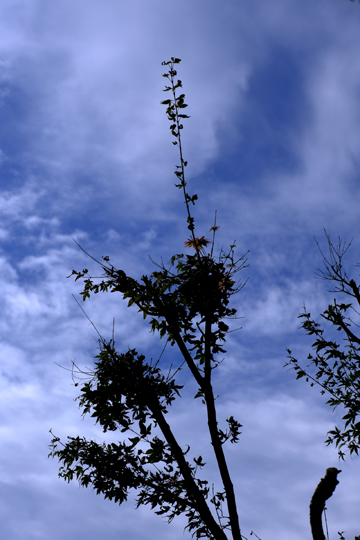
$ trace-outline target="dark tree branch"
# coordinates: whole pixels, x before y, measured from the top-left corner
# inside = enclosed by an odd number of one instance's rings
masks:
[[[234,490],[224,453],[222,444],[219,435],[214,396],[212,386],[210,383],[206,383],[204,394],[207,408],[208,424],[211,440],[214,450],[220,473],[226,494],[229,517],[233,538],[235,540],[241,540],[242,536],[241,535],[237,510]]]
[[[190,469],[184,457],[184,454],[177,442],[168,423],[166,421],[157,401],[149,402],[149,406],[166,440],[170,447],[178,465],[181,473],[188,487],[188,494],[193,500],[193,506],[197,511],[216,540],[227,540],[225,533],[216,522],[207,505],[202,494],[195,482]]]
[[[334,323],[334,324],[339,326],[345,332],[347,336],[349,341],[355,343],[360,344],[360,339],[350,330],[349,326],[350,325],[345,322],[343,315],[339,312],[338,311],[335,315],[328,318],[329,321]],[[334,301],[334,305],[335,309],[337,307],[336,302],[337,301]]]
[[[341,471],[333,467],[326,469],[325,477],[321,479],[312,497],[310,504],[310,523],[313,540],[325,540],[322,524],[322,513],[325,507],[326,500],[331,497],[338,483],[337,476]]]

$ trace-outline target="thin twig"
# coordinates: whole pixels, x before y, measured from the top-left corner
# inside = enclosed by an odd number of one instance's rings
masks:
[[[99,336],[100,339],[102,343],[105,343],[105,340],[98,330],[95,325],[91,320],[87,314],[81,306],[80,304],[74,295],[73,293],[72,295],[73,297],[76,302],[80,308],[81,310],[89,321]]]

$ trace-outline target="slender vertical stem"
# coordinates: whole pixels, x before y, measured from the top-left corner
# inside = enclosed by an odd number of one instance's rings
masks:
[[[174,64],[173,61],[170,65],[170,78],[175,114],[176,132],[176,136],[178,143],[180,158],[181,178],[181,182],[183,190],[185,202],[187,210],[189,227],[196,252],[199,262],[201,262],[200,252],[200,248],[197,244],[195,239],[194,226],[191,226],[192,220],[192,216],[191,216],[188,198],[188,195],[186,191],[185,170],[185,162],[183,158],[181,135],[181,131],[182,127],[180,123],[179,114],[179,110],[177,102],[176,93],[176,84],[174,80],[174,76],[176,75],[176,71],[174,69]]]
[[[216,413],[215,402],[211,381],[211,323],[208,318],[205,322],[205,362],[204,393],[207,409],[208,425],[212,444],[225,490],[231,530],[234,540],[241,540],[241,533],[240,529],[234,490],[223,450],[222,444],[220,440],[217,425],[218,425]]]
[[[216,412],[213,392],[211,384],[207,384],[204,392],[207,409],[208,421],[208,425],[212,443],[226,495],[229,517],[233,540],[242,540],[234,490],[222,446],[218,433]]]

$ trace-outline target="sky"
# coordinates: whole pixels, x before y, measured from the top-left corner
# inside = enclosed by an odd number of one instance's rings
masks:
[[[163,106],[164,70],[160,63],[174,56],[182,59],[179,69],[190,117],[183,129],[183,148],[190,194],[199,194],[194,211],[197,235],[208,237],[217,210],[218,230],[215,251],[236,241],[239,256],[249,251],[249,265],[240,275],[247,285],[232,302],[239,312],[241,330],[230,334],[225,359],[213,376],[220,421],[233,414],[243,426],[240,442],[225,449],[235,487],[242,533],[248,539],[252,530],[261,540],[310,539],[309,504],[314,489],[328,466],[341,468],[340,483],[327,505],[329,533],[333,540],[343,530],[347,540],[360,533],[359,457],[339,463],[336,448],[324,444],[328,431],[341,423],[341,410],[333,412],[319,392],[285,368],[288,347],[305,364],[313,340],[299,329],[303,304],[317,319],[334,297],[327,284],[314,276],[323,263],[314,236],[326,251],[325,228],[333,240],[353,241],[345,260],[348,273],[358,280],[360,170],[360,6],[347,0],[277,0],[273,2],[234,0],[184,0],[178,3],[161,0],[61,0],[2,0],[0,7],[0,279],[0,516],[2,540],[123,539],[130,540],[191,538],[181,517],[170,525],[146,508],[135,509],[133,493],[121,507],[90,490],[58,478],[58,463],[48,458],[51,430],[60,438],[81,435],[101,442],[105,437],[90,417],[82,420],[70,371],[72,363],[91,369],[98,350],[98,335],[77,304],[82,283],[66,276],[85,267],[98,276],[99,268],[78,248],[73,238],[93,257],[109,256],[113,264],[137,279],[155,269],[149,258],[166,263],[174,253],[182,253],[187,235],[185,207],[172,175],[178,159]],[[103,294],[81,305],[102,336],[110,340],[115,316],[115,339],[119,352],[132,348],[155,359],[164,346],[139,314],[117,295]],[[169,415],[180,444],[208,461],[203,473],[220,488],[210,449],[203,408],[193,397],[194,384],[183,370],[184,392]],[[163,368],[179,359],[172,350],[165,350]]]

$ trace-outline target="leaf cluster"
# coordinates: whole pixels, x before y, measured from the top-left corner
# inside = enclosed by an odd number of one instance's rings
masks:
[[[175,516],[194,506],[192,491],[184,480],[180,480],[181,473],[168,443],[156,435],[151,438],[152,432],[181,388],[173,379],[166,379],[158,367],[147,364],[144,356],[140,355],[133,349],[124,354],[118,354],[111,343],[103,342],[95,366],[93,378],[82,387],[79,402],[83,415],[90,414],[101,426],[104,431],[134,432],[136,436],[122,442],[106,444],[101,444],[78,437],[68,437],[68,443],[63,445],[57,436],[52,439],[50,456],[55,457],[63,463],[58,475],[69,482],[75,478],[85,487],[91,484],[98,494],[102,493],[107,498],[120,504],[126,500],[130,489],[140,489],[137,499],[137,507],[141,504],[150,504],[152,508],[158,507],[157,514],[167,516],[170,522]],[[197,469],[203,466],[202,457],[195,459],[195,466],[187,464],[193,478]],[[206,498],[208,490],[207,482],[196,480],[197,485]],[[202,522],[197,512],[194,512],[191,524]],[[156,470],[151,470],[148,466],[155,466]]]
[[[161,337],[167,335],[172,345],[180,339],[192,346],[190,350],[196,350],[195,359],[204,364],[204,353],[205,335],[199,326],[206,320],[211,324],[216,326],[209,335],[212,358],[217,354],[226,352],[220,344],[225,341],[229,327],[222,319],[236,316],[236,309],[229,307],[230,297],[238,292],[246,283],[240,283],[235,288],[234,274],[247,266],[246,255],[234,261],[233,249],[227,255],[222,252],[218,261],[205,253],[201,253],[200,261],[197,255],[187,255],[181,254],[173,256],[170,261],[170,268],[160,267],[160,271],[155,271],[149,276],[143,275],[140,282],[126,275],[124,271],[117,269],[110,264],[100,263],[104,272],[104,279],[99,282],[90,277],[86,277],[87,273],[74,271],[70,275],[76,275],[75,279],[84,278],[84,287],[81,295],[84,301],[93,294],[106,291],[123,293],[123,298],[128,299],[128,306],[136,305],[144,318],[151,316],[150,324],[153,332],[158,331]]]

